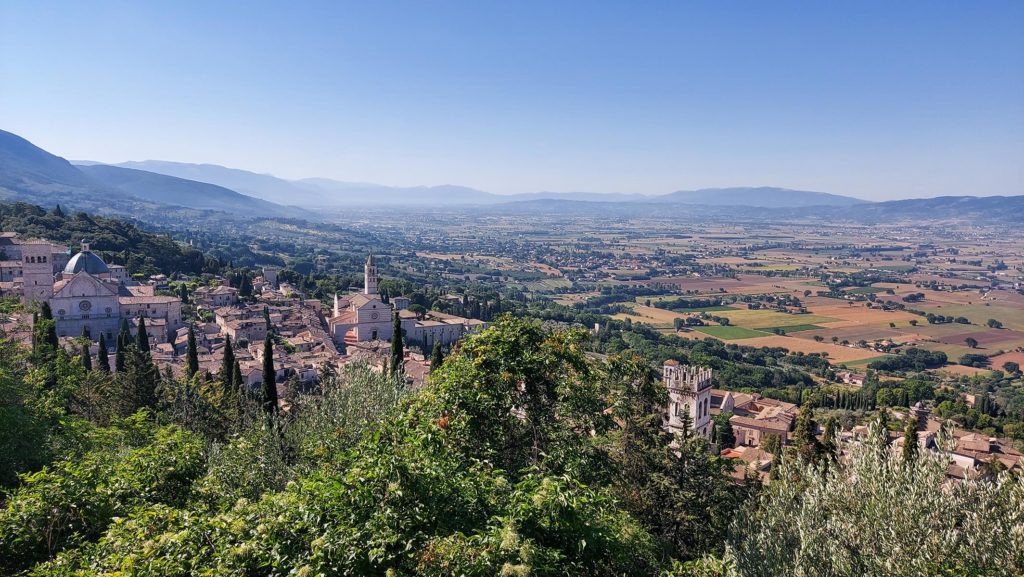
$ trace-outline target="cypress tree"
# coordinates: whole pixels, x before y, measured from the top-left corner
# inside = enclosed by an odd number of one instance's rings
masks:
[[[188,331],[187,344],[187,378],[191,379],[197,374],[199,369],[198,354],[195,334],[192,326],[190,326]]]
[[[391,350],[389,372],[390,375],[399,375],[404,369],[404,348],[401,325],[400,317],[397,311],[393,315],[393,331],[391,343]]]
[[[233,386],[236,391],[242,391],[244,384],[243,377],[241,373],[239,360],[238,362],[237,358],[234,363],[233,372],[233,376],[232,380]]]
[[[148,354],[150,351],[150,347],[148,335],[145,325],[145,317],[139,316],[138,322],[136,340],[136,345],[140,352]]]
[[[57,336],[55,323],[50,305],[44,301],[41,306],[41,314],[40,327],[42,332],[40,339],[42,344],[51,348],[55,352],[59,347],[59,341]]]
[[[794,441],[797,447],[798,452],[809,462],[818,462],[824,452],[824,448],[819,440],[815,436],[817,425],[812,417],[812,409],[808,408],[803,408],[798,415],[794,431]]]
[[[443,356],[442,349],[440,341],[435,342],[433,347],[430,365],[430,371],[433,372],[438,369],[441,365],[443,361]]]
[[[226,336],[223,357],[222,366],[219,373],[219,377],[224,385],[226,391],[230,393],[233,376],[233,369],[235,361],[235,357],[233,351],[233,347],[230,336]]]
[[[115,352],[115,368],[116,372],[120,373],[125,370],[125,346],[121,343],[119,338],[119,343],[120,343]]]
[[[48,302],[44,301],[41,303],[40,314],[40,318],[47,320],[53,320],[52,309]]]
[[[127,319],[122,319],[116,343],[115,369],[118,373],[125,371],[125,365],[127,348],[130,341],[130,335],[128,321]]]
[[[904,429],[903,461],[908,464],[912,464],[916,461],[919,451],[917,431],[917,422],[912,416],[908,415]]]
[[[276,370],[275,371],[273,356],[273,342],[271,336],[269,335],[265,338],[263,356],[263,364],[262,407],[265,412],[269,414],[274,414],[277,410]]]
[[[126,395],[128,414],[132,413],[143,407],[156,408],[160,374],[149,353],[139,350],[138,346],[129,340],[127,345],[118,351],[119,358],[123,358],[124,367],[118,376]]]
[[[90,350],[90,346],[88,342],[83,342],[82,345],[81,357],[81,361],[83,368],[87,371],[92,371],[92,366]]]
[[[104,336],[101,332],[98,345],[98,369],[103,372],[108,373],[110,372],[110,367],[109,358],[106,341]]]

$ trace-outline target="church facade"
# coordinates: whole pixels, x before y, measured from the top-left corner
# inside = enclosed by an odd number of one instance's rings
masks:
[[[147,331],[154,340],[164,343],[182,324],[180,298],[156,295],[152,286],[130,282],[125,267],[107,264],[90,249],[89,243],[83,241],[79,252],[68,260],[65,253],[66,264],[55,274],[55,257],[60,262],[60,250],[47,241],[23,241],[7,233],[3,238],[8,240],[5,254],[18,257],[18,261],[7,261],[11,280],[4,284],[8,291],[19,294],[24,303],[47,301],[52,311],[58,336],[65,337],[89,336],[94,342],[102,335],[108,343],[113,344],[122,319],[129,320],[133,329],[137,318],[146,317]]]
[[[487,327],[485,322],[432,311],[421,317],[406,308],[409,301],[401,297],[393,299],[393,303],[385,303],[378,294],[379,276],[374,257],[370,254],[364,267],[364,287],[363,292],[343,297],[335,296],[332,314],[328,321],[331,335],[338,346],[359,342],[382,340],[391,340],[393,333],[393,314],[398,314],[403,335],[407,343],[419,346],[428,352],[436,341],[448,347],[469,331]]]

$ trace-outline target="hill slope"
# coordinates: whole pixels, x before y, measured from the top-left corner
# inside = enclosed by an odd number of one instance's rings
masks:
[[[25,201],[51,207],[56,205],[103,214],[120,214],[141,217],[145,215],[169,216],[176,213],[192,211],[221,211],[244,217],[255,216],[308,218],[310,214],[298,209],[280,206],[205,183],[173,178],[157,174],[102,165],[75,166],[64,158],[53,154],[12,133],[0,130],[0,200]]]
[[[690,191],[677,191],[654,199],[659,202],[665,202],[706,205],[711,206],[744,206],[774,208],[790,208],[816,206],[850,206],[866,202],[852,197],[820,192],[796,190],[772,187],[734,187],[732,188],[715,188]]]
[[[150,172],[107,165],[98,164],[78,166],[79,170],[97,182],[135,197],[165,204],[176,205],[199,209],[224,211],[243,216],[278,216],[303,217],[308,215],[300,209],[282,206],[241,194],[227,188],[203,182],[199,182]]]
[[[50,205],[59,203],[98,206],[98,198],[108,193],[107,204],[126,202],[130,200],[127,194],[116,191],[105,191],[103,186],[91,179],[63,158],[52,154],[34,145],[27,140],[12,133],[0,130],[0,198],[15,200],[24,200]]]
[[[112,166],[135,169],[216,185],[270,202],[281,204],[307,206],[316,206],[323,203],[322,194],[291,182],[268,174],[262,174],[210,164],[194,164],[154,160],[122,162]]]

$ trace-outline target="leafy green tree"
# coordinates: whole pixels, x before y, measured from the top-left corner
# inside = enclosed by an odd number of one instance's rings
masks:
[[[717,445],[722,449],[734,447],[736,443],[735,433],[731,424],[730,419],[733,413],[725,412],[714,417],[715,424],[716,440]]]
[[[1003,370],[1010,374],[1016,374],[1021,372],[1019,363],[1011,361],[1006,361],[1002,366]]]
[[[746,513],[738,517],[725,556],[734,563],[733,575],[757,577],[812,575],[830,575],[835,577],[945,575],[1011,576],[1024,573],[1024,556],[1020,556],[1024,535],[1019,530],[1024,522],[1024,482],[1005,474],[993,482],[969,480],[948,487],[946,455],[921,453],[913,463],[905,463],[887,442],[887,432],[877,424],[869,425],[868,442],[851,442],[843,446],[845,458],[824,472],[803,460],[786,460]],[[939,445],[949,449],[949,437],[942,433]]]
[[[107,433],[113,440],[83,454],[69,457],[25,478],[22,485],[9,494],[4,508],[0,509],[0,567],[14,574],[49,558],[62,549],[79,545],[100,537],[115,517],[126,517],[139,506],[162,504],[183,506],[189,496],[191,484],[202,472],[204,446],[201,439],[175,427],[155,427],[145,413],[139,413]]]
[[[967,346],[972,349],[977,348],[979,343],[978,342],[975,338],[971,337],[967,337],[964,341]]]

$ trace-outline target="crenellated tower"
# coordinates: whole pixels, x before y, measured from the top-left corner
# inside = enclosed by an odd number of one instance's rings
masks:
[[[712,429],[710,412],[711,406],[712,368],[683,365],[674,360],[666,360],[663,367],[663,381],[669,393],[669,400],[667,426],[672,433],[682,433],[685,426],[685,415],[689,415],[690,426],[692,431],[710,439]]]

